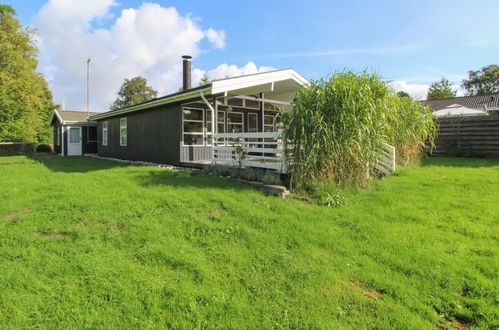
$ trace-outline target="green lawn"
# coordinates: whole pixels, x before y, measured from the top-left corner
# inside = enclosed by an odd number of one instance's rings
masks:
[[[140,167],[81,157],[0,157],[0,328],[279,328],[366,328],[499,327],[499,160],[430,158],[418,167],[401,169],[393,176],[383,179],[368,191],[344,194],[347,204],[335,209],[301,201],[269,197],[233,181],[182,171],[169,171],[151,167]]]

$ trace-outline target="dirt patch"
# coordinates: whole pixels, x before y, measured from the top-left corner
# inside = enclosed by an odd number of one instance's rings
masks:
[[[354,288],[355,288],[361,291],[364,296],[377,300],[381,298],[382,294],[379,292],[375,290],[371,290],[366,288],[359,282],[354,281],[350,281],[350,285]]]
[[[223,203],[220,203],[220,206],[210,212],[209,219],[213,221],[220,221],[220,217],[222,213],[226,211],[226,208]]]
[[[470,326],[466,323],[460,320],[455,320],[449,321],[451,320],[443,320],[437,323],[436,326],[437,328],[442,329],[465,330],[470,329]]]
[[[14,212],[8,213],[3,215],[4,218],[9,219],[13,219],[25,214],[31,211],[34,207],[35,206],[30,206],[23,208]]]

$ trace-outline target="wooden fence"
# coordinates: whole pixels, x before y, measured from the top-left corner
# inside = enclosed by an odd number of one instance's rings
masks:
[[[499,156],[499,115],[490,115],[488,116],[458,117],[446,117],[438,119],[439,129],[438,136],[436,140],[436,149],[433,151],[433,155],[442,156]]]

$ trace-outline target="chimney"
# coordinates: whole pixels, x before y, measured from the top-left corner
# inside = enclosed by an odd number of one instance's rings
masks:
[[[185,91],[189,89],[191,89],[191,59],[192,57],[188,55],[184,55],[183,57],[182,55],[183,63],[183,91]]]

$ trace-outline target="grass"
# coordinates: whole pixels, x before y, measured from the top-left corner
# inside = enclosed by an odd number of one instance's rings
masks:
[[[498,290],[499,160],[430,158],[420,167],[405,168],[366,191],[355,193],[342,192],[346,203],[336,208],[266,196],[241,184],[229,180],[181,171],[169,171],[151,167],[139,167],[80,157],[0,157],[0,328],[279,328],[467,328],[499,328]]]

